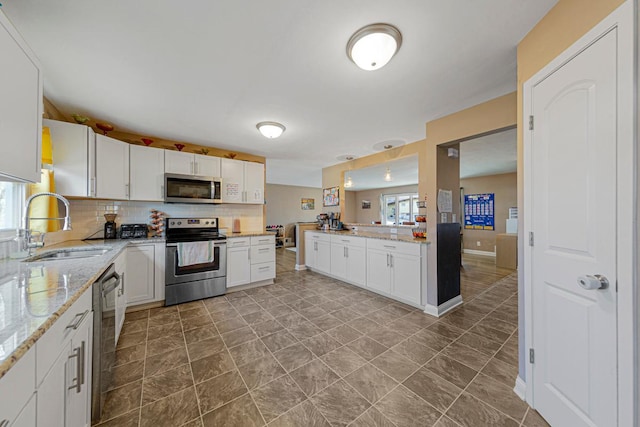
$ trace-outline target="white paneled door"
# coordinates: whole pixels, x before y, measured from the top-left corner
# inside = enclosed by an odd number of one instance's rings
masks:
[[[616,225],[617,193],[617,28],[613,28],[549,75],[531,87],[531,107],[533,126],[530,136],[530,176],[530,220],[533,242],[530,274],[533,328],[531,363],[533,371],[533,399],[537,410],[554,426],[617,426],[617,272],[616,268],[617,230]]]

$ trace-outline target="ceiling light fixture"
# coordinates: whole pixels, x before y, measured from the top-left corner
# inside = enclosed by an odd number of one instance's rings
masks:
[[[266,122],[261,122],[256,125],[256,127],[264,137],[271,139],[277,138],[282,135],[285,130],[285,126],[279,123],[270,121],[264,121]]]
[[[387,167],[386,172],[384,176],[384,181],[389,182],[393,181],[392,180],[391,172],[389,167]]]
[[[398,51],[402,43],[402,36],[399,30],[395,27],[389,24],[381,23],[376,23],[361,28],[352,35],[347,44],[347,56],[360,68],[367,71],[376,70],[386,65]]]

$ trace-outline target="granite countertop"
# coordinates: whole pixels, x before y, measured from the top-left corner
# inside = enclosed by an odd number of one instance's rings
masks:
[[[115,240],[77,241],[69,241],[44,248],[36,253],[57,251],[64,248],[73,247],[110,246],[111,250],[100,256],[71,259],[27,262],[11,259],[0,260],[0,379],[19,360],[66,310],[86,291],[131,241],[113,239]],[[135,243],[142,243],[141,238]]]
[[[250,231],[235,233],[227,233],[225,234],[227,238],[248,237],[263,236],[270,235],[274,235],[276,234],[275,229],[273,232],[261,231]]]
[[[306,230],[308,231],[322,233],[326,234],[343,235],[349,236],[370,238],[382,240],[386,240],[422,244],[430,244],[431,242],[423,238],[415,238],[411,235],[391,234],[386,234],[371,232],[359,231],[353,232],[349,230],[344,230],[340,231],[336,230],[331,230],[327,231],[321,230]]]

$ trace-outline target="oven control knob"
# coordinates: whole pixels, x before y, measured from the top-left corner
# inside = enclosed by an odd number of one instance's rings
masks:
[[[179,222],[176,224],[181,225],[182,224],[181,221],[177,221]]]
[[[209,224],[209,220],[208,222],[207,220],[205,224],[208,225]]]
[[[175,225],[175,221],[170,221],[170,225],[173,225],[171,226]]]

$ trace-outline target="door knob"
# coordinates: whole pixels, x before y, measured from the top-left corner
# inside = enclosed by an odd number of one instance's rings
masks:
[[[609,287],[609,283],[608,279],[604,276],[596,274],[597,275],[587,275],[578,277],[577,281],[580,286],[584,289],[589,290],[598,290],[605,289]]]

